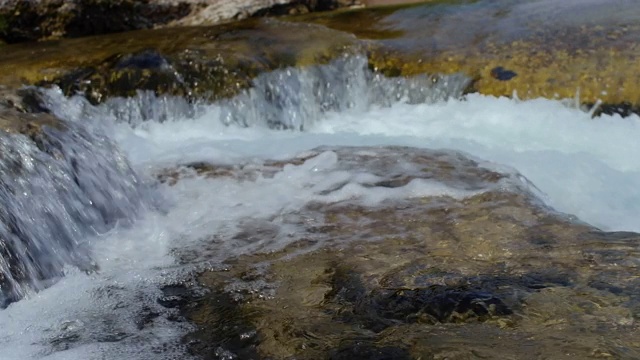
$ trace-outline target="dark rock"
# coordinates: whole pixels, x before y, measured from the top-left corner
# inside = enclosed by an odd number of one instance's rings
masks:
[[[260,341],[259,336],[250,320],[250,314],[244,313],[240,305],[226,293],[215,292],[199,303],[199,307],[189,315],[199,317],[199,329],[186,336],[184,340],[192,354],[200,356],[205,359],[239,359],[256,360],[261,359],[257,351],[257,347]]]
[[[585,108],[591,111],[592,116],[596,117],[603,114],[608,115],[618,114],[623,117],[627,117],[633,114],[640,114],[640,106],[637,104],[633,104],[629,102],[624,102],[616,104],[586,103],[584,106]]]
[[[149,90],[159,94],[171,94],[181,96],[189,94],[194,85],[185,82],[181,74],[175,69],[167,58],[155,51],[147,50],[137,53],[122,55],[117,55],[106,60],[101,64],[95,67],[78,69],[52,82],[61,88],[67,94],[84,93],[88,100],[95,104],[106,98],[114,96],[122,96],[127,97],[135,95],[139,91]],[[199,80],[204,83],[208,78],[201,76]]]
[[[424,289],[386,291],[376,294],[372,305],[382,318],[394,319],[406,322],[434,323],[455,322],[462,322],[470,318],[485,319],[489,317],[512,315],[512,311],[502,300],[485,291],[465,288],[450,288],[443,286],[434,286],[430,288]]]
[[[412,358],[406,349],[388,346],[381,347],[365,342],[354,342],[356,343],[346,344],[335,350],[331,351],[328,357],[328,360],[350,360],[354,359],[371,360],[411,360]]]
[[[173,4],[147,0],[139,1],[120,0],[116,1],[107,1],[97,0],[91,1],[83,0],[69,15],[71,20],[66,25],[64,30],[67,37],[77,37],[152,28],[187,16],[191,10],[191,5],[187,2],[180,2]]]
[[[233,20],[239,20],[251,16],[277,15],[290,14],[299,11],[323,11],[358,4],[358,1],[344,0],[272,0],[268,1],[248,0],[230,2],[214,0],[177,0],[169,1],[147,0],[115,0],[111,1],[101,0],[39,0],[29,1],[9,0],[0,4],[0,39],[8,43],[43,40],[64,37],[79,37],[153,28],[163,26],[179,26],[212,25]]]
[[[184,307],[190,302],[194,301],[192,294],[184,285],[170,285],[162,288],[163,296],[157,299],[157,302],[162,306],[166,308],[173,308]]]
[[[499,66],[494,68],[493,68],[490,73],[493,78],[502,81],[507,81],[517,76],[517,74],[513,71],[502,68],[504,67]]]
[[[122,0],[111,1],[97,0],[80,0],[74,1],[50,0],[40,0],[36,1],[7,1],[0,8],[0,34],[2,39],[8,43],[13,43],[27,41],[33,41],[62,36],[75,37],[110,33],[149,28],[181,18],[189,14],[191,6],[188,2],[173,4],[146,0],[142,1]]]

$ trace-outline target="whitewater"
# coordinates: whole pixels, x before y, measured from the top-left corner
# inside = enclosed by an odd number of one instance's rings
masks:
[[[234,166],[259,165],[268,160],[282,160],[300,156],[319,146],[373,146],[392,145],[456,150],[485,161],[502,172],[519,174],[548,206],[607,231],[640,231],[638,220],[640,213],[640,118],[636,116],[603,115],[593,118],[588,110],[578,108],[571,102],[545,99],[523,100],[473,94],[458,96],[465,82],[458,78],[417,78],[401,82],[370,78],[361,58],[354,64],[339,64],[337,73],[325,68],[325,81],[340,88],[326,91],[319,102],[315,90],[300,88],[320,70],[283,70],[257,80],[254,92],[249,91],[232,100],[213,104],[189,104],[183,100],[141,93],[134,99],[119,99],[95,107],[79,96],[66,98],[56,88],[44,91],[52,112],[70,122],[82,122],[113,139],[127,157],[138,176],[154,187],[152,198],[132,226],[123,223],[88,240],[99,271],[86,273],[69,266],[58,283],[0,311],[0,360],[47,359],[155,359],[186,358],[179,337],[192,328],[188,324],[169,320],[176,310],[162,308],[156,301],[163,285],[172,284],[199,270],[218,267],[223,260],[238,254],[279,249],[287,245],[296,229],[281,225],[275,238],[251,243],[230,239],[246,219],[267,219],[279,227],[278,216],[297,211],[323,191],[347,179],[356,183],[370,174],[355,174],[336,169],[336,158],[331,152],[324,152],[298,165],[288,165],[273,178],[261,177],[249,182],[225,178],[209,178],[191,173],[174,185],[157,183],[155,179],[162,171],[197,162]],[[404,194],[347,193],[342,196],[366,196],[370,198],[405,197],[444,192],[465,195],[433,184],[418,184]],[[176,259],[188,250],[198,254],[202,240],[213,235],[231,240],[217,241],[205,258],[194,257],[186,264]],[[278,107],[263,105],[259,89],[278,83],[283,90]],[[345,81],[344,66],[356,66]]]

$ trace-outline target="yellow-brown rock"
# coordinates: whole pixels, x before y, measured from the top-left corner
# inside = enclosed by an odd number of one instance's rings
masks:
[[[371,206],[361,203],[357,197],[333,203],[316,202],[293,214],[282,214],[272,223],[246,221],[232,241],[277,241],[279,224],[297,229],[287,239],[292,244],[280,251],[239,256],[225,262],[219,271],[205,271],[197,280],[212,292],[196,301],[185,299],[184,314],[200,328],[186,338],[193,351],[208,359],[221,352],[243,358],[345,359],[363,357],[385,359],[541,359],[604,358],[633,359],[638,357],[640,295],[636,257],[640,250],[640,235],[632,233],[606,233],[546,208],[519,182],[517,174],[498,173],[455,152],[394,148],[325,148],[316,152],[335,151],[341,167],[375,173],[379,181],[360,185],[383,192],[399,190],[421,179],[472,191],[465,196],[443,195],[390,199]],[[185,249],[176,251],[177,256],[208,258],[206,251],[191,254]],[[212,176],[243,177],[243,170],[237,169]],[[264,170],[271,171],[277,163],[267,163]],[[184,297],[190,290],[181,289]]]
[[[301,66],[325,61],[346,48],[362,46],[368,51],[371,68],[390,76],[407,76],[422,73],[464,73],[475,80],[469,91],[498,96],[539,97],[568,99],[587,106],[602,103],[605,108],[620,112],[635,111],[640,103],[640,74],[639,47],[640,27],[635,20],[640,14],[640,5],[619,0],[590,0],[588,5],[576,2],[557,4],[548,0],[524,2],[479,0],[471,2],[457,1],[435,1],[409,5],[344,10],[291,17],[288,25],[278,20],[252,20],[221,26],[156,29],[89,38],[64,40],[39,44],[3,46],[0,56],[0,83],[13,87],[25,84],[58,84],[68,95],[80,91],[96,103],[111,95],[130,96],[138,89],[212,99],[235,95],[239,89],[247,87],[256,73],[286,66]],[[158,64],[161,69],[145,67],[141,64]]]
[[[637,106],[640,102],[640,61],[640,48],[636,40],[640,37],[640,27],[635,20],[640,13],[640,4],[621,0],[609,1],[570,2],[559,5],[555,2],[544,0],[525,2],[481,0],[472,2],[441,1],[404,7],[399,6],[309,15],[295,20],[316,22],[339,30],[353,33],[363,39],[377,40],[369,41],[372,67],[390,75],[410,75],[420,73],[443,73],[462,72],[475,79],[474,89],[480,93],[499,96],[512,96],[515,92],[519,98],[578,98],[582,104],[593,104],[600,101],[606,104],[631,104]]]
[[[42,113],[33,114],[20,112],[13,109],[0,109],[0,130],[10,133],[21,134],[25,135],[31,138],[37,137],[40,133],[43,126],[47,126],[60,129],[64,129],[64,124],[58,119],[50,114]]]
[[[70,39],[32,44],[6,45],[6,51],[0,52],[0,83],[10,87],[35,84],[57,84],[68,94],[83,93],[93,102],[99,102],[110,96],[132,96],[139,90],[152,90],[159,94],[202,97],[212,99],[231,96],[249,85],[252,78],[261,72],[288,66],[301,66],[325,62],[357,45],[354,36],[312,24],[298,24],[267,19],[252,19],[244,22],[213,27],[173,28],[122,33],[88,38]]]

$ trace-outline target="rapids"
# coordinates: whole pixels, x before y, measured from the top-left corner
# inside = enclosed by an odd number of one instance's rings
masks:
[[[258,76],[253,87],[235,98],[215,104],[192,104],[178,98],[156,97],[146,92],[129,99],[114,99],[95,107],[80,96],[65,98],[58,89],[41,90],[45,105],[81,136],[65,140],[59,151],[70,151],[80,157],[77,167],[59,160],[25,173],[29,180],[9,187],[13,196],[25,191],[38,194],[39,198],[3,200],[16,206],[9,211],[38,226],[20,225],[36,233],[28,239],[41,239],[40,233],[73,234],[71,241],[85,247],[94,271],[84,272],[73,258],[86,250],[59,255],[63,277],[46,289],[32,281],[31,285],[40,292],[21,291],[25,298],[0,311],[0,359],[93,359],[116,358],[155,359],[186,358],[179,337],[191,328],[188,324],[174,321],[176,311],[159,305],[160,287],[178,282],[197,270],[220,267],[223,260],[238,254],[279,249],[289,244],[296,229],[278,222],[278,217],[293,213],[313,200],[337,201],[354,197],[373,202],[392,197],[402,198],[441,193],[464,197],[467,192],[438,184],[417,182],[405,191],[383,193],[356,186],[342,188],[339,198],[323,198],[325,192],[348,183],[361,184],[375,178],[375,174],[337,167],[334,153],[326,152],[295,165],[288,165],[276,176],[243,181],[226,178],[188,177],[172,185],[157,183],[158,173],[196,162],[259,166],[269,159],[289,159],[321,145],[377,146],[394,145],[463,151],[487,167],[518,178],[552,208],[607,230],[640,231],[637,218],[640,213],[640,172],[639,117],[601,116],[594,119],[585,111],[556,100],[521,100],[475,95],[461,96],[467,80],[460,76],[388,79],[367,70],[365,57],[343,57],[331,64],[303,69],[284,69]],[[274,235],[267,239],[244,242],[233,238],[247,219],[265,221]],[[9,136],[2,144],[16,149],[18,157],[44,162],[19,136]],[[207,258],[179,256],[186,252],[201,253],[202,240],[214,236],[214,249],[206,249]],[[69,184],[60,179],[78,176],[76,186],[42,191],[53,184]],[[130,225],[116,219],[138,219]],[[38,209],[35,214],[26,214],[24,208]],[[10,170],[3,159],[3,174]],[[73,226],[61,232],[59,226]],[[89,200],[94,206],[80,205]],[[124,155],[111,145],[112,140]]]

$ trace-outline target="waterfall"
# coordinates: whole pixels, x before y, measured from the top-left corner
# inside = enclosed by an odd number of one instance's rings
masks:
[[[232,98],[222,100],[214,104],[191,102],[184,98],[164,95],[159,96],[150,91],[139,91],[137,96],[129,98],[112,98],[97,107],[90,106],[83,97],[76,97],[76,101],[84,102],[82,112],[67,115],[59,104],[68,102],[57,88],[43,93],[47,106],[66,118],[90,117],[99,118],[109,118],[115,121],[128,123],[134,127],[149,121],[161,122],[179,119],[193,119],[205,114],[211,118],[213,108],[219,121],[227,125],[239,125],[245,127],[267,127],[273,129],[306,130],[329,113],[351,111],[364,111],[373,107],[387,107],[399,103],[417,104],[434,103],[452,98],[461,98],[471,79],[461,74],[443,75],[421,75],[410,77],[386,77],[369,69],[367,56],[362,55],[346,55],[327,64],[296,68],[286,68],[261,74],[254,79],[251,87]]]
[[[62,274],[65,265],[77,266],[86,271],[96,270],[83,242],[93,235],[103,233],[119,222],[129,222],[143,204],[143,187],[121,152],[107,137],[78,123],[57,121],[46,125],[30,125],[30,131],[25,134],[13,132],[0,132],[0,201],[3,205],[0,209],[0,307],[5,307],[10,303],[45,287]],[[37,116],[13,114],[15,121],[29,121]],[[0,117],[9,115],[3,112]]]

